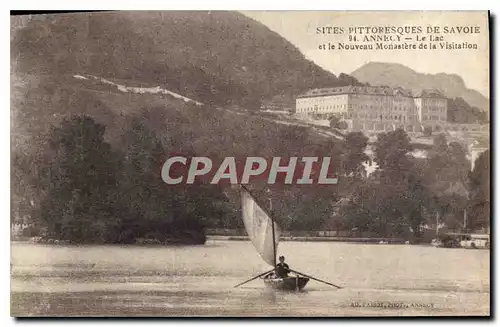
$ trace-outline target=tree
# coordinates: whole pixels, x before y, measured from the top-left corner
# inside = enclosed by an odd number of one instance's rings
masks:
[[[424,167],[425,173],[425,182],[434,199],[434,205],[431,212],[437,213],[443,220],[448,228],[453,229],[461,229],[463,226],[463,217],[466,207],[468,192],[467,182],[470,164],[468,160],[466,151],[460,143],[452,142],[448,144],[444,135],[440,134],[435,137],[433,146],[429,151]]]
[[[347,230],[362,232],[373,232],[381,236],[385,235],[387,231],[380,229],[380,192],[378,191],[380,187],[377,183],[371,181],[367,183],[358,185],[352,193],[350,201],[340,209],[340,214],[344,219],[343,224]]]
[[[395,131],[379,134],[378,138],[374,145],[374,159],[378,164],[382,172],[382,176],[389,184],[396,184],[408,174],[411,164],[408,155],[413,149],[413,148],[410,142],[411,140],[403,129],[396,129]]]
[[[411,228],[414,238],[418,239],[422,236],[420,227],[425,221],[423,209],[431,204],[431,191],[424,185],[423,172],[417,165],[413,165],[409,176],[405,191],[403,194],[401,203],[401,211],[403,214],[405,224]]]
[[[480,227],[489,228],[490,226],[490,151],[489,149],[479,155],[475,162],[474,168],[470,175],[469,181],[470,191],[470,197],[469,206],[471,209],[469,216],[471,220],[468,226],[472,228],[482,228]]]
[[[470,106],[464,99],[459,97],[454,99],[448,99],[447,110],[447,120],[451,122],[464,124],[471,123],[483,123],[487,121],[487,113],[475,107]]]
[[[346,121],[342,120],[342,118],[337,115],[333,115],[329,118],[330,122],[329,121],[330,128],[341,129],[339,130],[344,130],[348,128],[348,125]]]
[[[441,133],[442,134],[439,134],[434,137],[433,144],[434,149],[437,153],[441,153],[448,150],[448,143],[445,135]]]
[[[331,128],[338,128],[339,126],[340,120],[341,120],[339,116],[335,115],[333,115],[330,119],[330,123],[329,123]]]
[[[286,220],[284,228],[291,230],[308,231],[319,229],[330,216],[331,212],[331,200],[320,197],[306,196],[301,197],[300,205],[296,204],[294,208],[290,210]]]
[[[53,128],[49,140],[51,159],[42,170],[42,176],[45,195],[42,200],[41,207],[41,218],[47,225],[49,236],[59,239],[69,240],[80,243],[91,242],[101,242],[105,239],[106,223],[114,217],[113,191],[116,186],[116,171],[119,167],[119,163],[116,159],[109,144],[104,141],[105,127],[97,123],[90,117],[83,115],[79,115],[63,121],[60,127]]]
[[[351,196],[351,201],[341,209],[344,220],[344,225],[350,230],[362,232],[371,232],[380,237],[403,237],[408,238],[412,236],[417,241],[421,236],[421,227],[425,220],[423,212],[424,208],[430,204],[429,192],[423,184],[421,178],[419,170],[413,165],[407,179],[399,184],[395,184],[383,183],[378,180],[371,180],[367,183],[358,185]]]
[[[343,171],[347,176],[352,175],[357,176],[361,176],[364,171],[363,162],[369,161],[369,157],[365,154],[365,150],[368,143],[368,138],[361,132],[351,132],[345,136],[343,147],[343,154],[342,167]]]
[[[428,137],[432,136],[432,131],[433,131],[431,126],[425,126],[423,130],[423,135]]]
[[[409,155],[413,148],[407,135],[403,130],[399,129],[392,132],[381,134],[374,146],[375,160],[379,163],[380,174],[374,174],[368,183],[357,185],[352,195],[350,204],[343,209],[346,218],[345,225],[359,231],[372,232],[379,236],[390,237],[412,237],[418,239],[421,235],[421,226],[425,221],[424,208],[429,205],[430,197],[429,191],[424,182],[424,172],[416,160]]]
[[[364,84],[359,82],[355,77],[348,75],[344,73],[340,73],[338,77],[340,85],[346,85],[359,86],[363,86]]]
[[[216,186],[199,184],[170,186],[164,183],[161,177],[161,169],[165,159],[165,151],[159,138],[139,117],[132,117],[122,138],[125,158],[121,174],[119,188],[123,217],[114,234],[114,242],[129,243],[138,238],[153,236],[160,241],[165,241],[187,243],[205,243],[204,227],[217,225],[217,221],[223,219],[229,210],[226,197]]]
[[[465,149],[459,142],[452,142],[448,145],[445,137],[441,134],[435,138],[433,147],[430,149],[426,160],[428,181],[436,192],[443,192],[450,187],[451,183],[466,183],[468,176],[470,164],[467,158],[467,154]]]
[[[168,189],[161,179],[161,169],[164,152],[161,143],[153,132],[146,127],[137,117],[133,117],[127,124],[124,134],[121,139],[124,161],[120,176],[118,196],[122,213],[120,223],[116,225],[111,237],[111,242],[130,243],[137,237],[141,237],[158,227],[159,222],[172,222]]]

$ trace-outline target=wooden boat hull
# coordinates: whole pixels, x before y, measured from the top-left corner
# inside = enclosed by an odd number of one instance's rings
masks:
[[[308,282],[310,278],[301,277],[297,277],[291,276],[289,277],[282,278],[268,277],[263,279],[265,284],[269,287],[280,290],[300,290],[304,288]]]

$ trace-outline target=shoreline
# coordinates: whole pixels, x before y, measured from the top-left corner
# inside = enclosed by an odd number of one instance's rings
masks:
[[[406,243],[409,241],[402,239],[380,238],[354,237],[344,237],[322,236],[283,236],[279,238],[281,241],[302,242],[339,242],[362,243],[371,243],[378,244],[381,242],[385,242],[382,244],[413,244],[411,243]],[[213,240],[236,241],[250,241],[249,236],[235,236],[213,235],[207,235],[207,240]],[[419,244],[425,244],[424,242]]]
[[[375,244],[393,244],[410,245],[408,244],[417,245],[427,245],[427,243],[407,243],[407,241],[402,239],[374,238],[350,237],[339,237],[317,236],[282,236],[279,241],[292,242],[335,242],[352,243]],[[11,243],[41,244],[42,245],[71,245],[75,246],[94,245],[104,245],[102,244],[75,244],[68,242],[34,242],[28,239],[11,239]],[[238,236],[216,235],[206,235],[206,241],[250,241],[249,236]],[[111,245],[134,246],[189,246],[204,245],[202,244],[156,243],[135,243],[131,244],[109,244]]]

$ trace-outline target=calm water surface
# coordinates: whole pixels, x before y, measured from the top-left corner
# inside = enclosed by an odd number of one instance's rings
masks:
[[[281,242],[278,253],[285,255],[291,268],[344,287],[340,290],[311,280],[303,292],[280,292],[267,289],[259,278],[236,289],[232,286],[269,269],[254,250],[250,242],[209,240],[205,246],[168,247],[158,246],[61,246],[12,243],[11,258],[11,315],[16,316],[249,316],[311,316],[490,315],[489,250],[448,249],[408,245],[386,245],[321,242]]]

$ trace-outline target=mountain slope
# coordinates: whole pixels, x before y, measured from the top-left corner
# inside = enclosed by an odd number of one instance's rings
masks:
[[[161,85],[173,91],[202,102],[210,102],[220,104],[233,103],[257,105],[261,100],[279,94],[294,95],[310,88],[332,86],[343,83],[333,75],[306,59],[296,47],[260,23],[238,13],[232,12],[180,12],[125,12],[49,15],[40,15],[12,21],[11,52],[12,66],[15,71],[37,74],[62,74],[87,73],[99,76],[142,81]]]
[[[419,73],[401,64],[392,63],[370,62],[350,73],[361,82],[368,83],[372,85],[385,85],[393,87],[400,86],[418,92],[424,88],[435,88],[443,91],[446,97],[451,98],[463,98],[467,103],[484,111],[489,111],[489,100],[478,91],[467,88],[461,76],[442,73],[436,74],[427,74]]]

